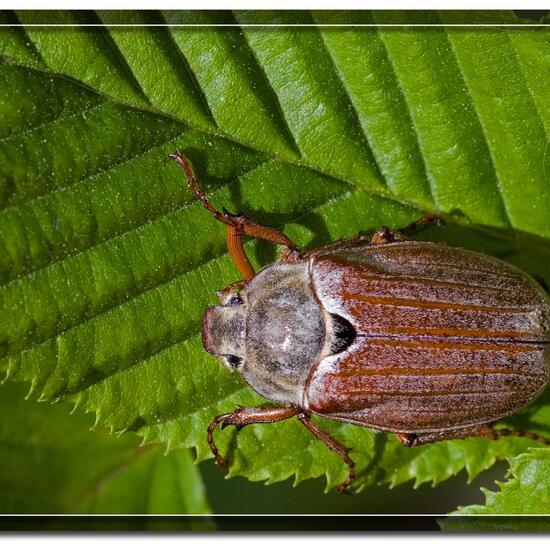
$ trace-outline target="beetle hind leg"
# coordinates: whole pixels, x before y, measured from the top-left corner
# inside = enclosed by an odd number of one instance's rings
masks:
[[[444,431],[440,432],[432,432],[423,434],[405,433],[396,433],[394,434],[405,447],[411,447],[444,440],[461,439],[469,437],[481,437],[487,439],[494,440],[508,436],[524,437],[537,441],[546,445],[550,445],[550,439],[531,432],[520,430],[504,429],[497,429],[491,424],[483,425]]]
[[[461,439],[468,437],[481,437],[489,439],[496,439],[497,435],[491,426],[487,424],[479,426],[473,426],[437,432],[430,432],[421,434],[409,433],[393,433],[405,447],[410,447],[417,446],[444,440]]]
[[[528,438],[546,445],[550,445],[550,439],[535,433],[521,430],[506,429],[506,428],[499,429],[491,428],[495,439],[497,439],[501,437],[512,436]]]
[[[415,232],[419,230],[425,229],[433,225],[436,225],[444,228],[446,225],[445,221],[439,216],[435,214],[428,214],[400,229],[399,228],[399,233],[404,235],[410,233]]]
[[[405,236],[398,231],[393,231],[386,226],[381,226],[372,236],[370,242],[371,245],[387,244],[398,241],[402,241],[406,240]]]

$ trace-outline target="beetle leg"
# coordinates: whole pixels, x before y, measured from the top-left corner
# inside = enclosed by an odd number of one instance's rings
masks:
[[[298,247],[294,242],[281,232],[274,228],[259,224],[241,214],[232,214],[225,209],[219,211],[211,204],[206,195],[199,186],[195,178],[190,164],[187,158],[179,151],[169,155],[169,158],[175,160],[182,168],[186,176],[188,184],[205,209],[209,211],[216,220],[228,226],[227,235],[227,244],[231,258],[245,279],[251,278],[255,272],[247,257],[242,244],[242,236],[249,236],[284,246],[286,250],[281,261],[291,261],[299,255]]]
[[[394,242],[407,240],[401,233],[397,231],[393,231],[386,226],[381,226],[372,236],[370,242],[371,245],[375,245],[391,243]]]
[[[510,436],[523,437],[531,439],[542,443],[546,445],[550,445],[550,439],[539,435],[534,433],[521,430],[504,429],[499,429],[491,428],[493,435],[494,439],[498,439],[499,437]]]
[[[303,411],[298,414],[298,418],[305,427],[314,435],[319,439],[331,450],[339,455],[349,467],[349,471],[347,479],[338,487],[337,492],[340,493],[349,493],[349,487],[355,478],[355,464],[349,455],[350,450],[345,447],[323,431],[311,421],[309,413]]]
[[[497,435],[489,424],[488,425],[473,426],[451,430],[447,430],[438,432],[431,432],[422,434],[408,433],[396,433],[394,434],[404,446],[408,447],[417,446],[438,441],[446,440],[459,439],[470,437],[482,437],[490,439],[496,439]]]
[[[222,468],[228,468],[228,462],[220,454],[213,437],[213,433],[216,427],[220,424],[223,429],[230,425],[234,426],[239,430],[247,425],[257,423],[271,423],[285,420],[300,413],[301,409],[294,407],[275,407],[269,408],[247,407],[241,407],[233,412],[220,415],[214,418],[207,429],[207,439],[217,464]]]
[[[446,225],[445,221],[437,215],[433,214],[428,214],[400,229],[399,228],[399,233],[404,234],[417,231],[420,228],[424,229],[428,226],[433,225],[437,225],[441,227],[445,227]]]
[[[417,439],[417,436],[414,434],[400,433],[396,433],[394,434],[397,438],[405,447],[409,447],[414,446]]]
[[[545,444],[550,446],[550,439],[531,432],[527,432],[520,430],[504,429],[496,429],[490,424],[439,432],[434,432],[422,434],[404,433],[397,433],[393,434],[407,447],[416,446],[443,440],[460,439],[468,437],[480,437],[495,440],[501,437],[510,436],[525,437]]]
[[[241,236],[233,226],[228,226],[226,234],[226,240],[228,251],[233,262],[245,280],[247,280],[254,276],[255,272],[245,252]]]
[[[370,244],[374,245],[392,243],[392,242],[408,240],[406,234],[433,224],[445,227],[445,221],[438,216],[429,214],[423,217],[398,230],[392,230],[385,226],[382,227],[375,232],[371,238]]]

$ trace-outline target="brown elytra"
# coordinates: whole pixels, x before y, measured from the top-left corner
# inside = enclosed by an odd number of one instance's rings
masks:
[[[207,309],[203,322],[203,343],[206,350],[240,373],[255,391],[281,406],[267,408],[247,407],[214,418],[206,433],[218,465],[227,466],[215,444],[212,433],[218,424],[241,427],[254,423],[270,423],[295,417],[349,465],[349,475],[339,489],[345,492],[355,477],[354,464],[347,449],[311,422],[311,414],[393,433],[407,446],[469,436],[496,437],[512,434],[548,441],[534,434],[495,430],[491,424],[529,404],[548,384],[550,365],[550,300],[537,282],[519,269],[492,257],[438,243],[407,240],[406,233],[428,223],[442,223],[437,216],[427,216],[397,232],[383,227],[372,236],[358,235],[303,254],[285,234],[243,216],[215,210],[195,181],[189,163],[182,154],[169,155],[183,167],[191,189],[209,212],[228,227],[228,249],[243,278],[220,292],[220,305]],[[242,245],[242,236],[254,236],[286,247],[280,259],[255,274]]]
[[[329,311],[345,317],[358,333],[354,342],[342,352],[325,358],[312,368],[306,391],[308,409],[316,413],[386,431],[419,434],[482,424],[502,418],[525,406],[541,391],[548,379],[550,305],[536,283],[521,271],[499,260],[480,254],[435,243],[410,241],[352,248],[326,254],[313,254],[311,260],[311,283],[318,299]]]

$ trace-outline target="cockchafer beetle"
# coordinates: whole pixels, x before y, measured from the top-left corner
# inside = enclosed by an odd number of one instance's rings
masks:
[[[283,406],[266,408],[246,407],[216,417],[207,428],[208,441],[219,466],[226,467],[212,436],[216,425],[241,427],[255,423],[271,423],[297,416],[301,423],[349,465],[349,476],[339,489],[345,492],[355,478],[355,467],[348,450],[313,423],[310,414],[393,433],[407,446],[470,436],[494,438],[504,435],[523,435],[549,443],[535,434],[493,428],[494,422],[528,405],[547,385],[550,367],[550,301],[538,282],[517,268],[486,255],[433,242],[411,241],[405,235],[423,225],[443,222],[436,216],[427,216],[397,232],[383,227],[370,236],[360,234],[302,254],[289,238],[274,228],[258,224],[245,216],[215,209],[197,184],[188,160],[179,152],[169,155],[183,168],[190,188],[215,219],[227,225],[227,244],[231,257],[244,278],[219,292],[220,305],[206,309],[201,333],[205,349],[241,375],[258,394]],[[255,273],[245,253],[241,237],[250,236],[281,245],[285,249],[279,260]]]

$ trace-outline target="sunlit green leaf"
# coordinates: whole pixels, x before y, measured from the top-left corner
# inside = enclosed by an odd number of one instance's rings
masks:
[[[528,452],[509,459],[511,479],[505,482],[497,482],[501,491],[495,492],[483,489],[486,499],[486,504],[461,507],[456,512],[462,514],[547,514],[550,506],[550,449],[532,449]]]

